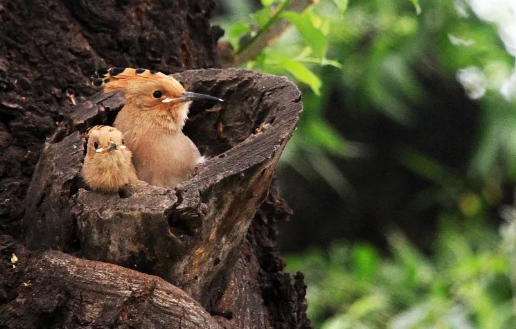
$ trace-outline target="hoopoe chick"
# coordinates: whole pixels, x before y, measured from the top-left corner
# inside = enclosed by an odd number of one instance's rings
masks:
[[[119,68],[110,69],[97,69],[96,74],[99,79],[93,84],[104,84],[106,92],[119,90],[123,92],[126,100],[124,106],[118,114],[114,126],[122,132],[127,146],[131,149],[138,178],[153,185],[171,188],[190,178],[195,166],[204,161],[198,149],[194,144],[182,131],[192,100],[209,100],[223,102],[220,98],[186,91],[180,83],[173,78],[162,73],[143,69]]]
[[[113,127],[107,126],[95,126],[89,130],[88,135],[87,154],[84,162],[83,171],[83,175],[86,182],[92,189],[105,192],[116,192],[123,186],[127,184],[134,184],[138,182],[135,170],[131,161],[131,153],[128,148],[124,145],[124,140],[121,132]]]

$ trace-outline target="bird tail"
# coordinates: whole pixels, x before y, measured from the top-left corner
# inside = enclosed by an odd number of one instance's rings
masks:
[[[99,87],[104,85],[114,80],[130,80],[138,78],[163,78],[167,79],[168,77],[162,73],[157,71],[140,68],[135,69],[131,68],[111,67],[113,68],[96,68],[95,73],[96,74],[91,77],[93,85]]]

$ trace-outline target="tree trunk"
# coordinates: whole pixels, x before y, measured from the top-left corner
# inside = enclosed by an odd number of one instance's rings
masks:
[[[276,220],[287,220],[290,211],[271,183],[279,156],[295,127],[301,108],[299,91],[285,79],[241,70],[182,70],[217,67],[215,47],[221,31],[208,25],[214,1],[115,1],[1,0],[0,5],[0,292],[0,328],[15,328],[311,328],[306,312],[305,288],[301,273],[292,278],[283,272],[284,264],[276,248]],[[172,190],[142,184],[130,187],[118,194],[108,195],[89,191],[80,177],[85,148],[82,132],[94,124],[111,124],[124,101],[123,95],[98,93],[88,82],[95,66],[145,67],[171,73],[189,90],[211,94],[224,98],[225,103],[211,107],[206,103],[194,104],[185,131],[209,159],[191,180]]]

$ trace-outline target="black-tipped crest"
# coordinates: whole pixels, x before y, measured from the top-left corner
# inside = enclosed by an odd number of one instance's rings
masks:
[[[174,87],[181,91],[185,89],[174,79],[158,71],[141,68],[134,69],[134,68],[113,67],[111,68],[96,68],[96,76],[92,77],[92,84],[99,87],[104,86],[106,87],[106,91],[120,90],[126,87],[128,83],[135,81],[148,81],[145,79],[148,79],[165,81],[177,85]]]
[[[97,67],[95,70],[95,75],[91,76],[92,84],[92,85],[96,87],[100,87],[104,84],[109,72],[109,69],[107,68],[101,68]]]
[[[111,76],[115,76],[125,71],[125,68],[118,67],[114,67],[110,69],[109,68],[109,72]]]
[[[109,69],[107,68],[96,68],[95,72],[96,78],[104,78],[108,73]]]
[[[98,87],[103,86],[101,85],[105,82],[101,79],[98,79],[96,78],[92,80],[92,85]]]
[[[91,77],[92,81],[92,85],[99,87],[103,85],[104,84],[109,83],[110,79],[109,78],[117,75],[125,71],[126,68],[117,67],[109,68],[101,68],[97,67],[95,71],[95,75]]]

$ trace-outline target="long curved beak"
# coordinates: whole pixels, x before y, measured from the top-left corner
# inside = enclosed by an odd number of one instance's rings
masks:
[[[183,92],[181,96],[177,98],[167,98],[162,101],[163,103],[174,102],[172,101],[179,102],[183,102],[197,100],[207,100],[220,102],[224,102],[222,99],[208,95],[197,93],[185,91],[186,92]]]
[[[106,149],[108,151],[116,150],[117,148],[116,144],[112,141],[111,142],[110,140],[109,145]]]

